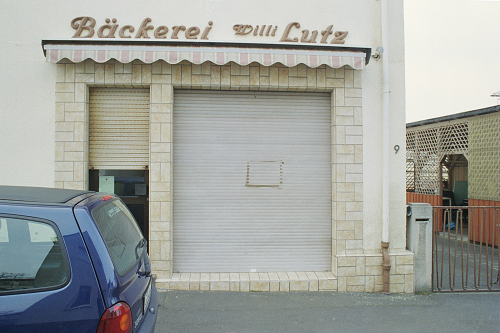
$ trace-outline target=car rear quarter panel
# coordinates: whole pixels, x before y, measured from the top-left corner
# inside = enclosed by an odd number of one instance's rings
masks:
[[[114,265],[105,243],[94,221],[91,216],[91,211],[103,203],[101,199],[97,200],[93,197],[81,202],[75,209],[75,215],[86,243],[89,253],[92,258],[98,280],[100,284],[106,308],[118,302],[125,301],[130,307],[132,312],[133,322],[138,325],[134,328],[139,328],[143,320],[143,296],[147,288],[149,283],[154,283],[150,276],[143,276],[140,272],[144,272],[144,267],[145,261],[149,261],[146,251],[140,260],[132,267],[132,269],[122,276],[118,275],[114,267]],[[156,289],[152,292],[156,293]]]

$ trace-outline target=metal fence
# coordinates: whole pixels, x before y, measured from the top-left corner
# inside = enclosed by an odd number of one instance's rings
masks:
[[[464,207],[437,206],[433,208],[433,236],[432,249],[433,254],[432,287],[433,291],[443,292],[448,291],[500,291],[499,276],[500,260],[499,256],[500,232],[500,206],[468,206]]]

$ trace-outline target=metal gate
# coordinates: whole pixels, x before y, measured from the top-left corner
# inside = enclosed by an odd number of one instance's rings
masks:
[[[433,291],[438,292],[463,291],[500,291],[499,278],[499,269],[500,263],[498,247],[500,243],[500,206],[468,206],[464,207],[436,206],[433,210],[433,254],[432,287]]]

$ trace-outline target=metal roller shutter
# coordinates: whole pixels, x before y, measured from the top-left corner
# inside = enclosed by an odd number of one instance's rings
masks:
[[[91,168],[100,169],[143,169],[149,165],[149,120],[150,102],[149,89],[109,88],[91,88],[89,96],[90,106],[89,141],[89,163]]]
[[[174,212],[174,271],[189,272],[309,271],[331,270],[331,117],[329,93],[179,91],[174,94]]]

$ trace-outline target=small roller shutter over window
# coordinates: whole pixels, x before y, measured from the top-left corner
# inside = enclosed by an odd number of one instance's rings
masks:
[[[96,169],[110,169],[130,170],[144,169],[149,166],[149,156],[150,96],[149,89],[121,88],[90,88],[89,153],[89,167]]]

